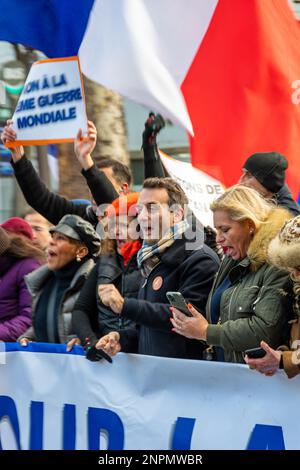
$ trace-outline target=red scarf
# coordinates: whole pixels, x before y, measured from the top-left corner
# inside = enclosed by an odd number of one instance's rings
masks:
[[[140,240],[134,240],[136,241],[131,241],[124,244],[120,251],[124,261],[124,265],[127,266],[127,265],[130,260],[138,251],[141,247],[141,243]]]

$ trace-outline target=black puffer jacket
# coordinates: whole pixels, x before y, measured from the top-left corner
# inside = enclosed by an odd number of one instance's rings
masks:
[[[73,330],[83,343],[88,336],[94,342],[100,337],[112,331],[120,330],[130,327],[134,327],[135,323],[129,319],[123,318],[115,314],[101,302],[98,293],[98,288],[99,284],[113,284],[118,289],[122,296],[129,298],[136,298],[138,293],[141,282],[141,275],[137,266],[136,255],[133,256],[125,268],[122,257],[116,253],[115,254],[101,255],[96,265],[91,272],[83,287],[80,295],[74,307],[72,319]]]

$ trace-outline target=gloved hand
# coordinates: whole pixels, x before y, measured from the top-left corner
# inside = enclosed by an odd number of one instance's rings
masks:
[[[87,359],[93,362],[100,361],[98,360],[105,359],[111,363],[113,362],[111,357],[104,351],[102,349],[98,349],[95,347],[98,341],[99,340],[96,340],[92,341],[88,336],[85,340],[84,345],[83,347],[85,351],[86,359]]]
[[[90,347],[86,348],[85,353],[86,351],[86,358],[91,361],[94,362],[98,361],[102,359],[106,359],[108,362],[112,363],[113,361],[111,357],[104,351],[101,349],[96,349],[95,345]]]
[[[153,112],[150,112],[147,120],[145,123],[145,129],[143,133],[143,146],[148,144],[152,145],[156,143],[156,137],[157,135],[164,126],[165,128],[165,122],[163,118],[160,114],[155,115]]]

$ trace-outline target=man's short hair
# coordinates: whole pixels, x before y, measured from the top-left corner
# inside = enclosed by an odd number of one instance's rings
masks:
[[[25,210],[25,212],[21,215],[21,219],[22,218],[26,220],[26,216],[31,215],[37,215],[43,218],[45,222],[50,228],[53,224],[40,213],[34,209],[30,207],[29,208]]]
[[[143,189],[164,189],[167,191],[169,200],[168,203],[169,207],[174,205],[178,205],[184,208],[185,205],[189,203],[186,195],[180,185],[173,179],[169,177],[161,178],[156,177],[152,177],[146,179],[143,184]]]
[[[36,215],[34,214],[42,215],[34,209],[30,207],[25,210],[25,212],[21,215],[19,216],[24,219],[27,215]]]
[[[104,168],[111,168],[115,178],[118,182],[118,183],[122,184],[127,183],[129,187],[130,186],[132,181],[132,175],[130,170],[128,166],[122,163],[117,160],[109,158],[102,158],[98,160],[97,161],[97,166],[100,170]]]

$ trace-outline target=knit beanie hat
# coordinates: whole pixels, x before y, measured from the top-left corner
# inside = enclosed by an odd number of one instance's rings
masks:
[[[31,240],[33,240],[34,237],[32,229],[30,225],[24,219],[17,217],[13,217],[8,219],[4,222],[1,225],[2,228],[9,232],[15,233],[15,234],[24,236]]]
[[[288,269],[296,268],[300,267],[300,215],[287,221],[278,234],[271,242],[269,246],[268,253],[270,262],[276,266],[283,269]]]
[[[7,233],[4,229],[0,227],[0,256],[1,256],[6,252],[10,245],[10,239]]]
[[[137,214],[137,203],[139,198],[140,192],[132,192],[121,196],[115,199],[106,209],[108,217],[118,216],[122,215],[126,215],[130,217],[135,217]]]
[[[255,153],[248,158],[242,168],[248,171],[269,191],[273,193],[277,193],[283,186],[285,182],[285,172],[288,167],[288,163],[286,158],[281,154],[277,152],[263,152],[259,153]]]

